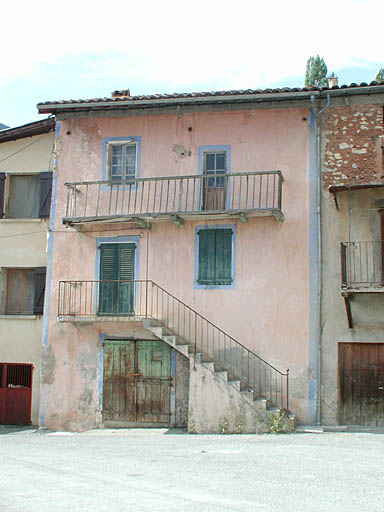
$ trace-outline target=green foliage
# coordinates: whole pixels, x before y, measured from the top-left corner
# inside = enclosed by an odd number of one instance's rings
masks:
[[[285,433],[287,429],[288,425],[288,420],[287,415],[288,413],[286,409],[282,409],[279,413],[275,414],[271,414],[270,419],[270,430],[272,434],[276,434]]]
[[[378,82],[384,81],[384,68],[381,68],[378,73],[375,79]]]
[[[222,421],[219,426],[220,428],[220,433],[223,434],[227,434],[228,432],[228,422],[227,418],[224,417]]]
[[[194,421],[191,421],[189,424],[188,429],[188,433],[191,434],[196,434],[196,425]]]
[[[235,434],[243,434],[244,432],[244,425],[241,419],[238,422],[238,424],[236,426]]]
[[[318,55],[315,57],[311,56],[307,61],[305,79],[305,87],[328,87],[327,71],[327,67],[325,63],[324,59]]]

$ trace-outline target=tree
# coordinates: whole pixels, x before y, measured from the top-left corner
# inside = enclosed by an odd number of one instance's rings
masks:
[[[327,71],[327,67],[323,58],[320,58],[318,54],[316,57],[310,56],[307,62],[306,68],[305,83],[305,87],[328,87]]]
[[[384,68],[381,68],[378,73],[375,80],[377,81],[375,82],[379,82],[384,81]]]

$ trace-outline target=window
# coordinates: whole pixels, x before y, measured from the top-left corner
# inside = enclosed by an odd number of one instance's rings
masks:
[[[0,173],[0,218],[22,219],[35,218],[44,218],[49,217],[50,211],[52,180],[52,172],[43,172],[38,174],[26,175],[22,174]]]
[[[29,269],[6,269],[6,296],[5,313],[11,315],[39,315],[43,314],[45,286],[46,270],[45,266]]]
[[[201,228],[197,230],[198,246],[198,253],[197,284],[204,286],[228,286],[233,284],[233,228],[222,228],[207,229]]]
[[[206,182],[207,188],[216,188],[225,186],[225,177],[220,175],[226,174],[226,152],[205,152],[204,155],[204,171],[207,177]]]
[[[114,142],[108,144],[109,170],[109,179],[112,181],[126,181],[134,179],[136,175],[137,149],[137,145],[136,142],[121,143]]]

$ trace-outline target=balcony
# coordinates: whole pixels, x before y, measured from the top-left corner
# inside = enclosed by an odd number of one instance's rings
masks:
[[[236,217],[246,222],[248,217],[263,216],[272,216],[279,220],[283,220],[282,207],[282,187],[283,177],[280,170],[275,171],[244,172],[224,174],[174,176],[133,179],[129,181],[95,181],[66,183],[67,191],[66,211],[63,223],[74,227],[90,223],[130,222],[145,227],[154,221],[170,220],[181,226],[185,220],[208,218],[213,219]]]
[[[384,241],[355,241],[353,242],[342,242],[340,247],[341,251],[341,281],[342,295],[344,298],[349,327],[353,329],[352,311],[351,313],[350,299],[353,294],[384,293]]]

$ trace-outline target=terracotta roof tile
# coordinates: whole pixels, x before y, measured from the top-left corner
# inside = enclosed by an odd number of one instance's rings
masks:
[[[384,85],[384,81],[380,82],[373,81],[369,83],[363,82],[359,84],[353,83],[348,85],[334,86],[331,88],[325,87],[321,88],[317,87],[308,88],[304,87],[297,87],[291,88],[287,87],[279,88],[233,90],[200,92],[161,94],[156,94],[129,96],[123,95],[126,90],[115,90],[112,95],[118,94],[122,94],[119,96],[85,99],[78,99],[49,101],[37,103],[39,108],[45,105],[78,104],[87,103],[119,102],[146,101],[152,100],[194,98],[216,96],[237,96],[265,94],[291,93],[315,91],[322,91],[373,86],[380,85]]]

